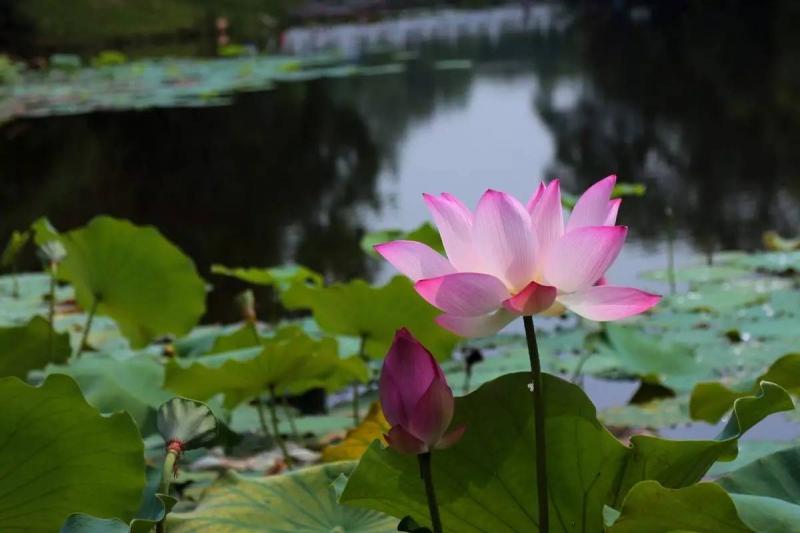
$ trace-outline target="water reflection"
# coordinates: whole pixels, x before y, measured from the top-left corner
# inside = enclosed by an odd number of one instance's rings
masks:
[[[263,266],[293,259],[324,271],[331,280],[374,275],[380,265],[360,254],[358,242],[367,229],[414,225],[427,218],[420,192],[448,190],[474,203],[488,183],[525,198],[541,178],[562,177],[567,188],[578,191],[609,172],[649,185],[647,197],[626,202],[621,221],[632,226],[632,247],[626,249],[624,279],[637,270],[662,266],[664,206],[675,208],[683,260],[707,249],[758,247],[762,230],[773,228],[791,234],[800,229],[800,156],[794,148],[800,140],[799,69],[800,39],[786,21],[794,8],[790,2],[747,3],[713,11],[702,2],[687,2],[632,12],[600,7],[532,11],[528,23],[501,10],[469,13],[468,23],[425,22],[447,37],[420,38],[413,22],[394,21],[391,30],[349,26],[313,31],[343,38],[341,46],[358,56],[377,42],[410,46],[416,51],[404,74],[280,85],[275,91],[238,95],[230,107],[97,114],[17,121],[0,129],[0,211],[0,235],[47,213],[59,227],[73,227],[102,212],[157,225],[196,259],[205,273],[210,262]],[[214,292],[211,318],[229,318],[230,281],[214,280],[225,290]],[[286,45],[301,50],[337,40],[313,40],[308,29],[291,33]],[[471,69],[442,69],[441,60],[470,59]],[[386,61],[386,51],[374,61]]]
[[[1,235],[30,223],[33,217],[46,213],[57,227],[67,228],[82,224],[96,213],[106,213],[156,225],[196,260],[205,274],[213,261],[237,265],[268,265],[296,259],[339,278],[368,274],[372,266],[362,254],[355,253],[364,230],[357,216],[359,206],[381,207],[375,188],[379,159],[378,150],[359,114],[351,107],[334,103],[325,84],[315,83],[282,86],[274,92],[242,95],[230,107],[195,110],[182,109],[78,116],[19,121],[3,129],[0,155],[5,177],[0,193],[3,214],[0,224]],[[224,290],[212,294],[228,299],[225,280],[215,280]],[[220,313],[229,306],[212,300],[210,307]]]

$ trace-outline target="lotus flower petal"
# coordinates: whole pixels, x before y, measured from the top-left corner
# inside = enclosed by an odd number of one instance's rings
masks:
[[[468,317],[444,314],[437,317],[436,322],[442,327],[462,337],[469,338],[480,337],[492,335],[500,331],[514,319],[517,315],[508,311],[503,308],[501,308],[494,313],[476,317]]]
[[[424,395],[420,398],[409,417],[408,431],[430,447],[437,444],[449,426],[453,416],[454,406],[454,401],[452,392],[444,378],[433,381]]]
[[[609,226],[615,226],[619,209],[622,202],[621,198],[610,200],[609,204],[608,213],[604,225]]]
[[[472,231],[473,217],[469,210],[459,201],[450,195],[442,195],[441,197],[425,194],[424,198],[438,228],[449,262],[460,271],[473,271],[478,269],[480,262],[476,258],[472,245]]]
[[[527,203],[526,208],[530,215],[537,204],[541,198],[546,189],[546,185],[541,181],[536,190]]]
[[[380,398],[386,420],[392,425],[406,423],[418,401],[426,392],[435,379],[444,379],[444,375],[430,352],[409,333],[404,327],[396,333],[393,343],[384,361],[380,379]]]
[[[394,425],[384,437],[391,448],[401,453],[414,455],[428,452],[429,450],[426,444],[411,434],[400,425]]]
[[[557,293],[557,288],[532,282],[517,294],[503,303],[503,305],[508,311],[522,315],[532,315],[548,309],[554,303]]]
[[[504,283],[492,275],[475,273],[456,273],[435,278],[422,280],[415,284],[416,291],[427,301],[436,307],[448,313],[460,316],[473,316],[486,314],[498,308],[509,295],[508,291]]]
[[[537,261],[545,260],[553,246],[562,236],[564,232],[563,215],[563,210],[561,202],[560,185],[559,180],[554,180],[549,183],[540,200],[535,207],[531,214],[531,218],[537,246]]]
[[[528,212],[516,199],[507,194],[489,189],[480,199],[474,218],[472,235],[474,240],[474,249],[480,251],[485,270],[502,280],[512,289],[521,289],[529,282],[535,267],[534,259],[535,241]]]
[[[548,284],[558,287],[560,293],[569,293],[590,287],[600,279],[618,256],[627,234],[627,228],[620,226],[592,226],[578,228],[565,234],[554,246],[544,263],[544,276]]]
[[[434,447],[436,449],[445,449],[451,447],[461,439],[466,430],[466,426],[462,425],[452,430],[443,436],[439,441]]]
[[[591,287],[575,293],[559,296],[558,301],[574,312],[588,319],[598,321],[616,320],[639,314],[655,306],[660,301],[661,296],[645,292],[635,288],[602,285]]]
[[[568,220],[566,228],[567,233],[581,227],[592,226],[600,226],[605,225],[609,214],[609,205],[610,197],[617,179],[615,175],[611,175],[596,183],[584,192],[576,203]]]
[[[404,240],[399,240],[376,245],[374,249],[398,270],[413,281],[441,276],[454,273],[455,269],[446,258],[425,244],[414,241]]]

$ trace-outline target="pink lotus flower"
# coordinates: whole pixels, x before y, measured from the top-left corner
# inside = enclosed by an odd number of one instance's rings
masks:
[[[507,193],[489,190],[482,196],[474,214],[454,196],[445,193],[440,196],[423,195],[440,232],[447,258],[422,243],[402,240],[377,245],[375,249],[401,272],[413,280],[417,291],[424,299],[445,312],[436,320],[441,326],[461,336],[474,337],[495,334],[517,316],[535,314],[546,310],[557,302],[581,316],[598,321],[616,320],[644,312],[659,301],[661,297],[637,289],[606,284],[603,276],[619,254],[627,233],[627,227],[614,225],[621,199],[610,199],[617,176],[609,176],[590,187],[579,199],[565,224],[558,179],[541,185],[525,206]]]
[[[391,426],[390,432],[384,436],[391,447],[402,453],[413,454],[427,453],[433,449],[441,449],[451,446],[460,439],[466,428],[462,426],[444,435],[453,418],[454,398],[441,369],[429,351],[411,335],[409,331],[404,328],[397,331],[392,345],[384,361],[380,379],[380,400],[385,417]]]

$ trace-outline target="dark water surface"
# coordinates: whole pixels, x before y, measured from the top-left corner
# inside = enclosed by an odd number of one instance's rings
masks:
[[[577,192],[608,174],[648,185],[647,196],[625,200],[619,221],[630,226],[629,244],[611,271],[612,281],[649,286],[635,278],[638,271],[665,266],[665,207],[674,208],[679,264],[701,261],[710,251],[759,248],[763,230],[775,229],[791,236],[800,226],[800,34],[793,23],[799,11],[795,2],[734,3],[724,10],[699,2],[656,3],[659,8],[618,9],[552,4],[525,12],[517,7],[465,13],[446,12],[376,25],[348,25],[291,30],[284,38],[287,53],[306,53],[336,45],[352,59],[379,62],[395,48],[416,52],[403,74],[279,84],[273,91],[239,94],[228,107],[133,111],[17,120],[0,128],[0,236],[47,214],[58,228],[74,227],[102,212],[157,226],[195,259],[207,279],[209,263],[266,266],[294,260],[322,271],[332,280],[361,276],[382,280],[390,271],[360,252],[359,241],[366,231],[389,227],[411,228],[428,219],[421,193],[449,191],[473,205],[488,186],[527,198],[540,179],[561,178],[564,189]],[[231,319],[232,282],[214,278],[208,320]],[[383,47],[378,59],[365,50]]]

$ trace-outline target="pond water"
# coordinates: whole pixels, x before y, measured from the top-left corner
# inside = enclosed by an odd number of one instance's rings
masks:
[[[561,178],[564,189],[577,193],[607,174],[648,185],[647,195],[625,200],[619,221],[630,226],[629,243],[610,273],[611,280],[663,290],[661,286],[637,280],[637,272],[665,266],[666,206],[674,208],[678,264],[701,261],[718,250],[760,248],[762,232],[772,228],[790,236],[800,228],[800,92],[800,40],[786,21],[789,1],[706,9],[703,2],[682,2],[648,9],[576,8],[567,3],[463,12],[428,12],[375,24],[351,24],[292,29],[283,35],[284,54],[309,54],[335,46],[354,62],[377,65],[402,56],[406,69],[391,74],[277,84],[272,90],[240,93],[228,105],[203,108],[167,108],[20,119],[4,124],[0,130],[0,234],[5,235],[45,214],[61,229],[79,225],[100,212],[156,225],[196,260],[206,278],[210,264],[267,266],[292,260],[322,271],[332,280],[363,276],[380,282],[391,274],[387,267],[360,252],[359,241],[366,231],[391,227],[412,228],[429,218],[420,194],[448,190],[473,205],[488,186],[526,198],[541,179]],[[235,318],[230,301],[237,284],[216,278],[207,321]]]

